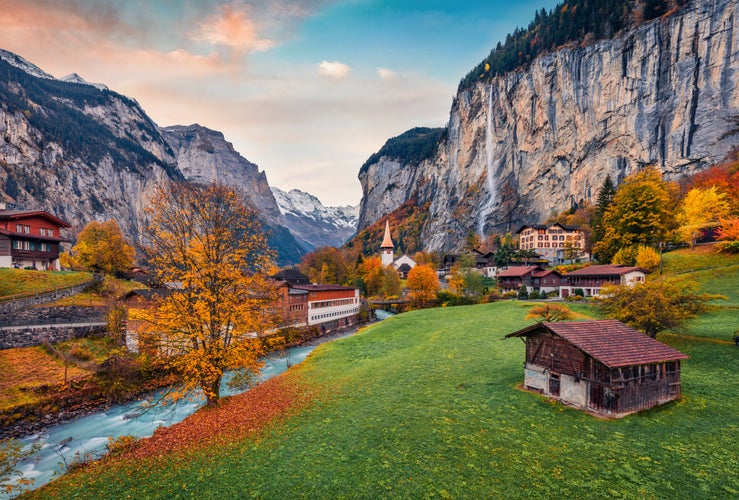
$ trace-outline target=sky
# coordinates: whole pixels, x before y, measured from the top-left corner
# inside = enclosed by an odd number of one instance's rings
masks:
[[[145,0],[0,0],[0,48],[16,53],[60,79],[74,71],[88,81],[106,84],[110,89],[137,100],[159,126],[198,124],[222,132],[240,154],[266,172],[269,183],[284,190],[299,189],[317,196],[326,205],[358,205],[362,194],[357,174],[364,161],[390,138],[416,126],[444,127],[459,81],[517,26],[527,26],[537,9],[555,7],[554,0]]]

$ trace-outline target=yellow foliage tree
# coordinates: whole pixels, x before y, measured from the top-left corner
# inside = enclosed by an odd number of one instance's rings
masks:
[[[184,390],[171,395],[175,400],[197,388],[202,389],[210,406],[218,402],[222,378],[227,370],[235,371],[235,380],[247,383],[260,368],[263,349],[257,336],[274,325],[276,319],[268,311],[276,299],[276,291],[267,278],[274,273],[273,254],[254,210],[244,205],[236,191],[228,187],[214,184],[207,187],[177,184],[161,190],[154,196],[148,215],[146,233],[150,244],[147,250],[151,264],[162,282],[172,284],[173,292],[161,299],[154,308],[131,311],[131,315],[140,326],[140,334],[156,339],[158,350],[182,376]]]
[[[544,304],[532,307],[526,315],[525,319],[533,319],[542,322],[548,322],[565,321],[573,319],[574,315],[570,309],[564,305],[551,303]]]
[[[414,267],[410,270],[407,277],[406,286],[408,290],[408,295],[411,301],[420,304],[436,299],[440,286],[437,275],[433,268],[428,265],[422,264]]]
[[[77,238],[77,242],[72,249],[71,254],[70,267],[75,267],[75,263],[92,270],[97,270],[110,274],[131,268],[135,262],[135,249],[125,239],[118,224],[114,219],[103,222],[93,221],[87,224],[79,234]]]
[[[603,239],[596,244],[593,250],[597,259],[602,262],[610,262],[618,250],[639,245],[652,245],[664,240],[671,229],[674,221],[674,211],[677,195],[677,188],[675,184],[662,181],[660,172],[655,167],[650,167],[628,177],[617,191],[603,216],[602,223]]]
[[[599,307],[605,317],[617,319],[653,337],[664,330],[679,329],[689,319],[710,308],[709,301],[724,297],[717,295],[696,293],[697,283],[690,281],[666,280],[664,281],[640,282],[632,286],[618,285],[608,285],[602,289],[599,301]]]
[[[652,248],[647,246],[643,246],[638,248],[636,255],[636,260],[635,262],[636,266],[646,269],[650,271],[655,271],[659,266],[660,260],[660,256],[658,252]]]
[[[705,189],[697,188],[691,189],[683,199],[677,214],[677,221],[679,225],[679,233],[683,241],[690,243],[691,247],[695,244],[696,239],[700,237],[703,230],[717,227],[721,219],[729,216],[731,212],[731,205],[725,193],[719,192],[715,185]]]

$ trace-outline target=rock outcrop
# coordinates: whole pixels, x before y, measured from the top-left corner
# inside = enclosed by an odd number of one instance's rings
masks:
[[[183,180],[182,176],[175,166],[175,157],[156,126],[136,102],[114,92],[87,85],[56,80],[21,58],[28,69],[7,62],[7,51],[0,56],[0,187],[0,198],[27,209],[40,209],[48,211],[69,222],[74,233],[92,220],[116,219],[126,235],[136,241],[139,237],[141,213],[154,190],[166,180]]]
[[[427,250],[456,249],[470,231],[486,234],[515,230],[519,224],[540,222],[551,214],[594,199],[607,174],[617,181],[650,163],[658,166],[667,179],[677,179],[723,160],[739,143],[739,11],[736,0],[717,0],[709,2],[693,2],[669,17],[662,18],[588,46],[569,45],[537,58],[527,67],[460,91],[453,101],[447,130],[433,157],[416,164],[391,156],[380,157],[360,174],[364,194],[359,227],[360,231],[413,197],[421,204],[430,202],[430,216],[421,233]]]

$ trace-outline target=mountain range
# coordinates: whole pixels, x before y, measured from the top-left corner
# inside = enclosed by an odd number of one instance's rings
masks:
[[[392,219],[395,247],[404,251],[457,251],[471,235],[501,234],[594,201],[607,175],[617,183],[647,165],[656,165],[667,179],[675,180],[723,160],[739,151],[739,0],[622,2],[613,0],[576,0],[537,13],[527,29],[517,29],[462,80],[452,101],[447,126],[440,128],[415,128],[389,140],[358,169],[363,192],[358,212],[350,207],[323,207],[316,198],[296,190],[285,192],[269,186],[265,173],[235,150],[222,133],[197,125],[158,127],[135,101],[73,74],[60,81],[14,53],[0,52],[0,197],[24,207],[45,209],[72,223],[75,232],[91,220],[116,219],[132,241],[139,241],[141,214],[155,188],[165,181],[222,182],[239,186],[246,200],[258,209],[283,263],[296,262],[304,252],[323,245],[340,245],[358,231],[349,244],[360,244],[366,253],[374,252],[385,220]]]
[[[360,168],[362,190],[357,241],[374,241],[387,217],[398,222],[393,237],[404,250],[449,251],[459,249],[471,233],[483,236],[514,231],[523,224],[541,223],[552,214],[594,202],[607,174],[617,183],[647,165],[657,165],[666,179],[675,180],[720,162],[739,149],[739,9],[737,0],[691,1],[667,11],[670,2],[646,2],[666,9],[649,21],[635,19],[630,10],[633,3],[573,0],[550,11],[538,13],[527,30],[518,30],[495,48],[489,57],[463,79],[452,102],[447,126],[440,129],[416,128],[391,139]],[[527,52],[537,50],[549,39],[553,47],[542,49],[529,59]],[[558,34],[573,32],[579,36],[557,39]]]
[[[331,219],[333,212],[312,197],[313,206],[303,219],[301,211],[291,210],[283,216],[267,181],[266,174],[236,151],[222,133],[198,125],[161,127],[154,123],[136,101],[111,91],[105,85],[88,83],[76,73],[58,80],[18,55],[0,49],[0,136],[4,139],[0,144],[0,199],[26,209],[44,209],[71,223],[74,234],[92,220],[116,219],[127,237],[136,243],[139,239],[142,212],[154,190],[165,181],[186,181],[207,184],[215,181],[237,187],[247,201],[258,210],[263,223],[270,233],[270,244],[278,251],[278,262],[284,264],[295,263],[307,251],[317,246],[338,245],[353,234],[357,222],[341,210],[336,211],[336,227]]]

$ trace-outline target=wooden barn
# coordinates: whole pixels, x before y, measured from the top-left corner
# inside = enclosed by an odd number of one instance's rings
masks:
[[[602,417],[619,417],[677,399],[681,394],[680,362],[688,356],[616,320],[601,321],[545,322],[530,326],[505,337],[520,337],[526,343],[526,357],[524,367],[524,387],[544,394]]]

